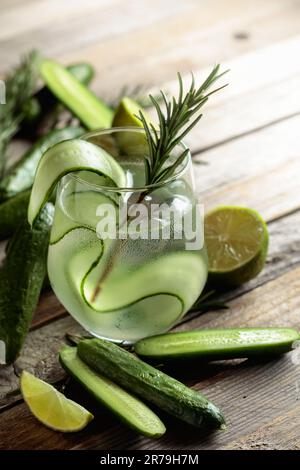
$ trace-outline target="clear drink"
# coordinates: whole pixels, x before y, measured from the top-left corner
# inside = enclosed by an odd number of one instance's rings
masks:
[[[205,249],[200,235],[200,243],[195,243],[195,232],[203,231],[202,223],[194,193],[191,161],[190,154],[170,179],[157,185],[145,187],[145,156],[147,145],[143,132],[133,128],[117,128],[101,132],[88,134],[86,139],[101,146],[118,160],[126,175],[128,188],[117,188],[109,181],[103,177],[83,171],[67,175],[61,180],[57,193],[55,215],[48,258],[48,272],[54,292],[71,315],[88,331],[95,336],[107,338],[115,341],[132,343],[141,338],[167,331],[188,311],[203,290],[207,276],[207,263]],[[180,220],[189,226],[184,228]],[[194,233],[191,238],[186,232]]]

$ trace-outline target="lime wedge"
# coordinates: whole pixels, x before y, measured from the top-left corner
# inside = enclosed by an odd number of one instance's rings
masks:
[[[125,127],[129,126],[138,127],[143,127],[142,123],[138,117],[141,110],[142,112],[148,122],[150,122],[150,118],[148,114],[137,102],[132,99],[128,97],[123,97],[116,109],[112,124],[114,128],[115,127]]]
[[[150,117],[141,106],[131,98],[124,97],[120,102],[115,112],[113,120],[113,127],[134,127],[142,129],[143,127],[142,123],[138,118],[138,117],[141,110],[147,122],[150,123]],[[116,133],[115,137],[121,151],[130,156],[136,156],[143,159],[148,152],[148,145],[145,133],[141,131],[140,132],[134,131],[124,131]]]
[[[255,277],[262,269],[265,263],[268,245],[268,232],[266,224],[260,215],[255,211],[247,208],[227,206],[217,208],[205,216],[205,237],[208,254],[209,270],[209,279],[212,283],[220,285],[237,286]]]
[[[93,419],[93,415],[83,407],[71,400],[66,398],[62,393],[58,392],[55,388],[26,371],[23,371],[21,377],[21,390],[24,400],[35,417],[46,426],[57,431],[68,432],[74,432],[82,429]]]
[[[126,186],[126,176],[120,165],[103,149],[89,142],[78,139],[74,139],[59,143],[47,150],[41,159],[37,169],[29,203],[28,212],[28,222],[32,225],[34,221],[49,198],[58,181],[66,174],[76,171],[90,171],[106,177],[118,187],[122,187]]]

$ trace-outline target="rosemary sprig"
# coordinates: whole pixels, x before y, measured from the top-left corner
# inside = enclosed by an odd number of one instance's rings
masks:
[[[152,102],[149,96],[148,92],[150,85],[146,85],[136,84],[138,85],[130,86],[126,85],[121,88],[120,92],[118,92],[116,96],[110,98],[105,100],[110,107],[114,109],[116,108],[123,97],[128,97],[132,99],[138,103],[142,108],[146,109],[152,107]],[[158,93],[153,96],[159,103],[163,101],[161,94]]]
[[[21,63],[15,69],[5,80],[6,96],[6,103],[0,105],[0,177],[1,177],[5,167],[7,146],[12,138],[18,130],[21,122],[26,114],[26,107],[35,90],[37,77],[36,69],[37,59],[37,53],[32,51],[22,59]]]
[[[219,73],[220,66],[216,65],[203,83],[197,88],[196,88],[193,74],[189,90],[185,94],[181,75],[178,72],[179,91],[178,98],[173,97],[170,101],[162,90],[161,97],[165,109],[163,110],[156,98],[150,95],[150,99],[156,111],[159,126],[157,130],[152,124],[148,124],[141,110],[138,116],[144,127],[149,147],[149,153],[146,157],[145,161],[146,175],[146,185],[158,183],[170,177],[174,172],[183,162],[189,150],[185,149],[176,158],[172,157],[172,162],[168,164],[168,161],[171,156],[174,149],[199,121],[203,115],[198,113],[210,96],[226,86],[226,84],[209,92],[208,90],[220,77],[224,75],[227,71]]]

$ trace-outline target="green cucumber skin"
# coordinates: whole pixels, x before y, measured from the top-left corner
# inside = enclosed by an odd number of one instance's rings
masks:
[[[73,64],[66,67],[67,70],[79,81],[84,85],[88,86],[94,77],[95,73],[94,68],[90,64],[86,63],[79,63],[77,64]],[[41,110],[40,114],[43,114],[42,110],[46,112],[52,107],[56,104],[58,104],[56,97],[52,94],[48,87],[45,86],[39,90],[36,94],[33,99],[36,99]]]
[[[127,351],[112,343],[105,340],[97,339],[89,339],[78,342],[78,356],[93,369],[103,374],[126,389],[150,402],[172,415],[188,423],[198,427],[217,428],[225,428],[225,419],[221,411],[212,403],[199,393],[185,386],[185,385],[142,361]]]
[[[79,127],[70,127],[72,126],[52,131],[41,138],[34,144],[12,168],[9,172],[2,180],[0,184],[0,201],[2,201],[10,198],[21,192],[31,188],[33,183],[36,170],[39,162],[43,154],[51,147],[59,142],[79,137],[84,133],[84,129]]]
[[[20,131],[21,135],[27,136],[35,133],[36,128],[39,126],[40,122],[45,120],[47,116],[53,113],[56,114],[56,110],[61,106],[57,99],[51,92],[48,87],[44,86],[31,99],[28,104],[29,111],[25,118]],[[88,86],[92,80],[95,74],[94,68],[89,63],[79,63],[67,66],[66,69],[78,80],[84,85]]]
[[[96,400],[109,409],[125,424],[137,432],[148,437],[156,438],[160,437],[165,433],[166,429],[164,425],[158,417],[149,409],[143,403],[142,406],[149,415],[149,417],[145,416],[142,422],[138,425],[125,414],[128,409],[122,414],[114,405],[112,399],[108,400],[105,394],[105,387],[103,392],[101,388],[101,381],[103,381],[104,388],[105,386],[113,387],[119,401],[118,405],[125,408],[126,406],[126,397],[127,393],[122,390],[108,379],[106,377],[102,377],[92,370],[76,355],[77,348],[66,346],[59,352],[59,360],[64,369],[86,389]],[[84,378],[88,375],[89,379],[89,385]],[[151,420],[152,427],[146,425]],[[129,403],[127,407],[131,407],[133,403]],[[133,400],[140,400],[134,397]]]
[[[85,85],[89,85],[93,79],[95,75],[95,70],[91,64],[87,63],[76,63],[70,65],[66,67],[69,72],[78,80],[83,84]]]
[[[94,130],[100,128],[107,128],[111,127],[113,116],[113,111],[100,99],[78,80],[65,68],[58,63],[52,60],[43,60],[40,65],[40,74],[47,86],[51,91],[82,123],[86,127],[90,130]]]
[[[26,220],[28,207],[30,196],[30,189],[15,196],[0,204],[0,240],[6,239],[12,236],[21,222],[21,221]]]
[[[193,331],[189,332],[169,333],[146,338],[137,342],[134,347],[135,352],[140,356],[149,358],[167,360],[197,358],[209,360],[218,360],[240,358],[244,358],[256,356],[279,355],[287,352],[291,350],[295,341],[299,340],[299,333],[295,330],[291,328],[237,328],[233,329],[216,329]]]
[[[41,213],[32,230],[26,220],[21,224],[11,240],[6,257],[0,271],[0,340],[4,341],[6,348],[6,364],[10,364],[15,361],[20,351],[30,326],[31,320],[39,298],[46,272],[46,261],[54,208],[52,204],[48,204]]]

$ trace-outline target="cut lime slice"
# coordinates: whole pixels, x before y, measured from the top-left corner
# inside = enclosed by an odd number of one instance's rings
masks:
[[[66,432],[74,432],[82,429],[93,419],[93,415],[83,407],[71,400],[66,398],[62,393],[58,392],[55,388],[26,371],[23,371],[21,377],[21,392],[26,403],[35,417],[46,426],[57,431]]]
[[[122,187],[126,186],[126,176],[120,165],[116,162],[117,161],[101,148],[89,142],[83,140],[75,139],[62,142],[54,146],[45,152],[38,166],[31,194],[28,211],[28,220],[31,226],[41,210],[49,198],[58,181],[66,174],[77,171],[87,170],[104,176],[117,187]]]
[[[266,224],[260,215],[255,211],[247,208],[227,206],[223,206],[215,209],[205,217],[205,237],[209,263],[209,280],[213,283],[220,285],[225,285],[236,286],[248,281],[254,277],[261,271],[264,266],[268,247],[268,232]]]
[[[124,97],[120,102],[115,112],[112,125],[115,127],[136,127],[142,129],[143,125],[138,117],[141,110],[147,122],[150,123],[150,117],[140,105],[130,98]],[[115,137],[121,151],[128,155],[132,156],[132,155],[144,158],[148,151],[148,145],[145,133],[141,131],[138,132],[133,130],[134,131],[124,131],[116,133]]]

